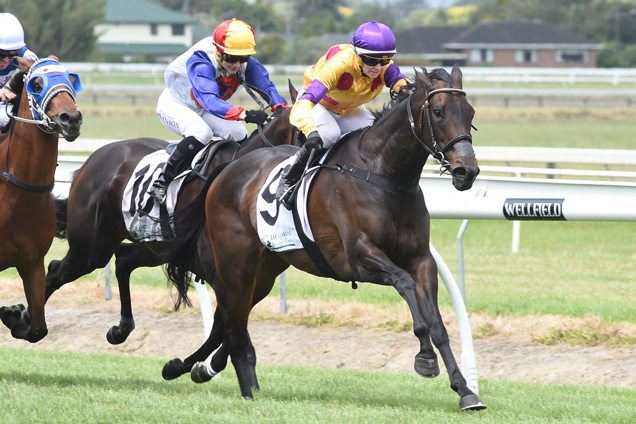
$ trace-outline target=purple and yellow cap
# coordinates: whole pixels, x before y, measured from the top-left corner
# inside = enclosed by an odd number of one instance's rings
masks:
[[[376,57],[391,57],[396,54],[396,40],[390,28],[384,24],[375,21],[371,21],[360,25],[352,37],[351,42],[355,50],[358,55],[364,55]]]

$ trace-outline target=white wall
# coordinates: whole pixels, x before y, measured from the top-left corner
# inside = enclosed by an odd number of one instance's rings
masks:
[[[151,35],[151,28],[150,24],[100,24],[95,27],[95,33],[98,37],[98,43],[117,43],[166,44],[183,44],[189,46],[193,43],[193,37],[191,25],[186,25],[184,35],[178,36],[172,36],[172,25],[168,24],[158,24],[158,30],[156,35]]]

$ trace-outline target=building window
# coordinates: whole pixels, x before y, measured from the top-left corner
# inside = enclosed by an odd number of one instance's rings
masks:
[[[183,24],[172,24],[172,35],[175,36],[180,36],[185,35],[185,25]]]
[[[515,51],[515,63],[529,64],[537,62],[537,52],[538,51],[534,50],[519,49]]]
[[[587,63],[589,59],[588,51],[584,50],[569,49],[567,50],[557,50],[556,59],[558,63]]]
[[[151,23],[150,26],[150,34],[154,36],[158,35],[158,24],[155,23]]]
[[[493,63],[494,59],[493,49],[472,49],[470,58],[472,63]]]

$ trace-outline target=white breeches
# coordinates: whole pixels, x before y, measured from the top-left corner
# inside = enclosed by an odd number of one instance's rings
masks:
[[[186,103],[172,95],[169,89],[164,89],[158,100],[156,111],[160,120],[167,129],[179,136],[183,138],[193,136],[203,144],[207,144],[215,136],[226,140],[237,141],[243,140],[247,135],[247,129],[241,121],[226,120],[211,114],[203,109],[197,108]]]
[[[362,105],[348,111],[344,116],[333,112],[318,103],[313,109],[313,116],[314,122],[323,141],[323,147],[328,148],[330,147],[343,136],[348,133],[372,125],[374,118],[372,114]]]
[[[6,104],[2,102],[0,102],[0,130],[2,129],[9,123],[10,119],[8,115],[7,114],[6,108]],[[10,109],[13,106],[9,105]]]

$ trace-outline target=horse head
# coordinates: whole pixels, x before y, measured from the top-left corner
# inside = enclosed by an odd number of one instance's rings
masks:
[[[466,98],[466,94],[462,87],[462,72],[456,64],[450,74],[443,68],[434,69],[428,73],[424,67],[421,72],[415,70],[417,85],[425,90],[418,90],[413,96],[411,107],[414,111],[419,109],[412,105],[417,104],[420,110],[419,135],[415,130],[415,126],[411,118],[413,131],[429,154],[435,158],[440,163],[442,172],[447,172],[451,174],[454,187],[458,190],[463,191],[471,188],[479,172],[478,163],[472,145],[471,127],[475,111]]]
[[[68,141],[74,141],[80,134],[80,129],[84,119],[75,102],[76,93],[82,89],[78,74],[70,73],[58,62],[56,57],[51,56],[34,62],[22,58],[18,58],[23,76],[22,98],[24,102],[15,119],[36,124],[45,132],[61,134]]]

